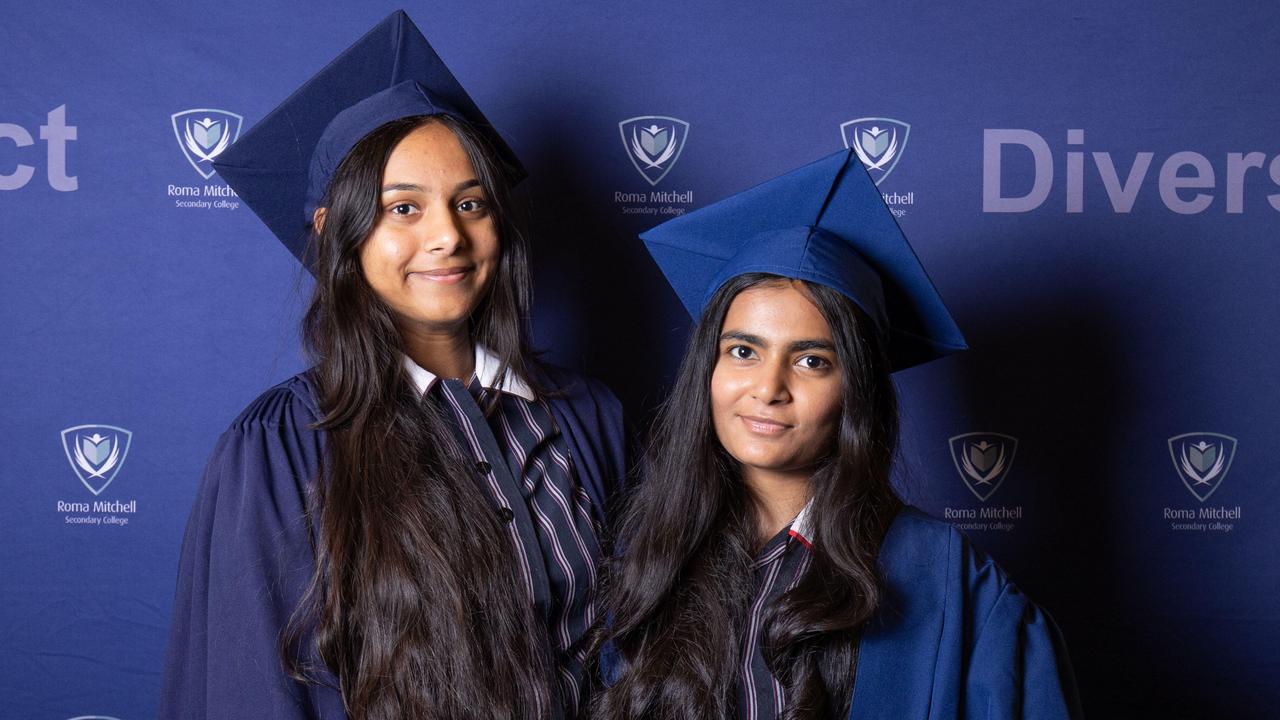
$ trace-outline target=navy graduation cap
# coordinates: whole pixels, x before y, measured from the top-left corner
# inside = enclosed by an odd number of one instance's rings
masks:
[[[218,157],[213,167],[282,242],[304,265],[309,223],[339,162],[362,137],[388,121],[411,115],[445,113],[467,120],[490,142],[514,172],[514,180],[526,175],[517,157],[496,132],[405,12],[400,9],[384,19],[291,95]]]
[[[964,338],[854,151],[847,149],[688,214],[663,223],[640,236],[690,314],[697,319],[712,295],[727,281],[744,273],[761,272],[819,283],[840,292],[856,303],[874,322],[887,341],[893,370],[897,371],[967,348]]]

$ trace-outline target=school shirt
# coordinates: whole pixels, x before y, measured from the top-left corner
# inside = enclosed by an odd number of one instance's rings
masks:
[[[807,504],[793,522],[781,531],[762,548],[753,564],[756,588],[748,609],[742,646],[738,690],[739,716],[745,720],[773,720],[781,715],[785,706],[785,689],[769,670],[763,652],[763,630],[769,609],[780,597],[793,588],[802,578],[810,563],[808,517],[811,507]]]
[[[595,617],[594,595],[600,551],[589,499],[576,480],[567,448],[548,405],[538,398],[524,381],[510,374],[495,388],[498,359],[477,346],[475,370],[468,383],[438,378],[406,357],[403,364],[415,388],[427,402],[436,402],[454,422],[453,428],[463,450],[471,454],[478,480],[505,531],[519,568],[521,580],[538,617],[545,621],[560,696],[551,700],[556,717],[575,717],[582,703],[585,677],[586,646],[582,639]],[[498,404],[487,418],[483,410],[495,392]]]
[[[158,717],[188,720],[253,718],[291,720],[346,717],[334,677],[326,676],[322,684],[301,684],[284,674],[278,640],[314,572],[318,530],[306,519],[320,517],[308,488],[318,474],[327,434],[313,427],[320,417],[313,377],[304,372],[267,391],[250,405],[222,435],[203,475],[184,537]],[[534,503],[548,516],[570,517],[588,555],[599,550],[587,540],[585,528],[604,523],[604,506],[625,473],[624,434],[621,405],[602,384],[568,371],[541,365],[529,368],[536,383],[553,391],[527,408],[544,412],[538,425],[545,431],[548,415],[559,432],[559,441],[546,434],[528,450],[522,441],[511,442],[497,417],[499,433],[484,418],[469,423],[483,438],[479,448],[502,492],[488,495],[502,517],[509,510],[519,543],[503,538],[528,560],[533,602],[547,620],[553,655],[572,660],[560,666],[576,679],[573,661],[580,663],[577,638],[589,608],[581,560],[568,572],[578,584],[572,594],[553,589],[570,581],[544,552],[555,552],[546,527],[536,527],[538,512],[529,510]],[[526,402],[513,385],[495,388],[485,368],[496,367],[478,351],[477,385],[499,391]],[[459,384],[448,393],[467,416],[477,397]],[[570,529],[552,531],[566,557],[580,551]],[[577,481],[578,490],[567,489],[555,476],[567,466]],[[561,695],[572,696],[574,684],[560,671]],[[565,496],[567,514],[550,495],[554,485]],[[490,489],[488,473],[477,480]],[[555,704],[558,712],[571,705]]]

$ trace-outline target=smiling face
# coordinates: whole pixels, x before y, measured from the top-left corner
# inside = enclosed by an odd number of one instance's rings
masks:
[[[497,227],[489,211],[489,200],[467,155],[454,133],[440,123],[430,122],[412,131],[394,147],[383,171],[379,217],[360,250],[361,267],[370,286],[395,314],[403,331],[414,334],[455,334],[466,331],[468,318],[484,296],[500,260],[501,251]]]
[[[711,381],[711,403],[715,431],[722,446],[741,466],[744,478],[748,483],[765,478],[807,480],[832,446],[841,409],[842,378],[830,330],[822,314],[797,283],[785,281],[748,288],[737,295],[731,303],[721,329],[718,354]]]

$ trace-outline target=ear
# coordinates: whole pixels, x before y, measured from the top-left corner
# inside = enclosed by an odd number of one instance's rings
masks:
[[[313,212],[313,226],[317,235],[322,231],[328,208],[320,207]]]

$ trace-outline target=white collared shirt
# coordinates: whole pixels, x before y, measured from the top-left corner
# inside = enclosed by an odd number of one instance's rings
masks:
[[[806,547],[811,547],[813,538],[810,522],[811,509],[813,502],[812,497],[792,522],[790,528],[790,534],[796,537],[803,542]]]
[[[499,358],[486,348],[477,343],[475,347],[474,373],[481,386],[487,389],[495,389],[500,362]],[[405,355],[403,359],[403,365],[419,394],[425,395],[439,378],[434,374],[415,363],[409,356]],[[526,382],[509,369],[498,390],[515,395],[532,402],[537,397]],[[468,379],[463,379],[464,385]]]

